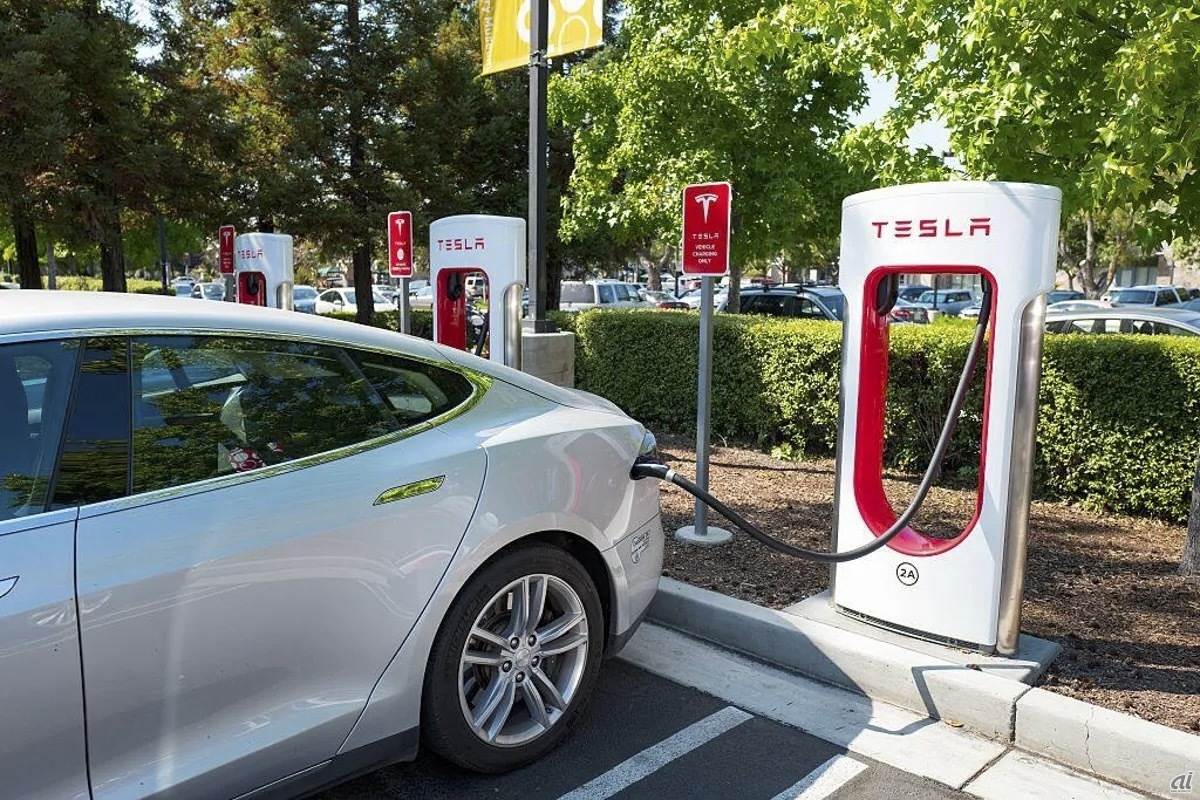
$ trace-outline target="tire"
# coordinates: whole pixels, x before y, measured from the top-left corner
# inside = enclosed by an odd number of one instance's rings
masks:
[[[533,544],[506,552],[471,578],[450,608],[435,639],[425,677],[422,704],[422,734],[424,745],[444,758],[470,770],[486,773],[506,772],[528,764],[556,747],[577,723],[594,687],[601,661],[605,621],[597,589],[584,567],[565,551],[547,544]],[[541,596],[543,610],[535,623],[524,619],[522,609],[535,606]]]

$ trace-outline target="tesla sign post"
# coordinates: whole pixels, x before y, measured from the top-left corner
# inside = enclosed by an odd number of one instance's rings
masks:
[[[400,332],[408,334],[411,330],[409,307],[409,280],[413,274],[412,233],[412,214],[408,211],[389,212],[388,222],[389,273],[393,277],[400,278],[400,290],[397,296],[400,315]]]
[[[730,252],[732,189],[729,181],[691,185],[684,189],[683,199],[682,269],[684,274],[701,276],[700,327],[697,420],[697,485],[708,490],[712,357],[714,301],[714,277],[728,275]],[[707,506],[697,499],[694,525],[681,528],[675,533],[678,539],[708,546],[725,543],[731,539],[731,532],[707,526]]]
[[[235,270],[234,249],[234,242],[236,233],[234,225],[224,225],[219,227],[219,271],[225,281],[225,300],[234,301],[235,292],[234,275]]]

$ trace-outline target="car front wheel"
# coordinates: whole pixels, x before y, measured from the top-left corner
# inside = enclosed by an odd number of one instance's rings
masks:
[[[556,746],[577,722],[598,674],[603,644],[603,615],[597,590],[587,571],[571,555],[551,545],[537,544],[507,552],[471,579],[452,606],[435,641],[425,681],[423,703],[423,738],[428,747],[443,757],[472,770],[491,773],[507,771],[528,764]]]

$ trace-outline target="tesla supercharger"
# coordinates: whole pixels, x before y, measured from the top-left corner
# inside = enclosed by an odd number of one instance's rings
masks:
[[[842,552],[868,543],[891,527],[901,504],[884,491],[883,474],[889,327],[887,312],[879,308],[887,281],[912,273],[972,276],[991,288],[993,306],[986,352],[978,487],[973,517],[953,538],[932,537],[911,526],[877,552],[834,568],[832,599],[838,610],[912,634],[982,651],[1014,655],[1018,642],[1046,293],[1054,286],[1061,194],[1057,188],[1032,184],[948,182],[893,187],[854,195],[843,202],[840,284],[845,294],[841,408],[836,495],[835,548]]]
[[[291,310],[293,306],[294,267],[293,262],[293,241],[291,235],[260,233],[244,233],[234,239],[234,266],[236,301],[240,303]]]
[[[520,370],[522,297],[526,265],[526,228],[524,219],[482,215],[459,215],[434,221],[430,227],[430,251],[431,281],[434,292],[433,317],[435,342],[461,349],[467,348],[469,319],[467,279],[468,274],[482,272],[486,277],[487,321],[491,360]]]

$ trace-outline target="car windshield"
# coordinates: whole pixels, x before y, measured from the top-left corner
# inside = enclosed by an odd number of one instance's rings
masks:
[[[1113,293],[1111,300],[1114,303],[1154,305],[1155,301],[1155,292],[1148,290],[1143,290],[1123,289]]]
[[[203,286],[202,290],[206,298],[212,300],[216,300],[223,299],[225,292],[224,286],[219,284],[208,284]]]
[[[300,286],[302,287],[295,287],[293,293],[293,300],[307,300],[314,299],[317,295],[316,290],[310,287]]]

